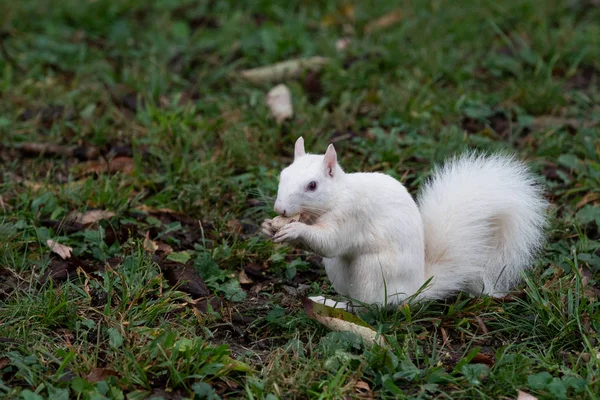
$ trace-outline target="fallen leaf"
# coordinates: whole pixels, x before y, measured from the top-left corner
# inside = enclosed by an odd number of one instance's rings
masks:
[[[401,9],[396,9],[385,15],[375,20],[368,23],[364,28],[364,33],[371,33],[378,30],[384,29],[397,23],[401,21],[403,17],[403,13]]]
[[[294,59],[285,61],[271,65],[242,71],[238,73],[239,77],[246,79],[254,83],[263,83],[275,81],[282,81],[288,79],[292,79],[300,77],[304,72],[311,71],[319,71],[329,62],[328,58],[317,56],[309,58],[303,59]]]
[[[371,345],[376,344],[383,347],[388,347],[382,334],[381,335],[360,318],[344,310],[330,307],[314,302],[307,298],[303,298],[303,302],[304,308],[310,318],[314,319],[331,330],[336,331],[346,331],[351,332],[361,337],[366,343]]]
[[[118,377],[119,375],[117,372],[111,369],[103,368],[96,368],[90,372],[86,378],[87,381],[91,383],[96,383],[101,381],[105,381],[107,379],[111,376],[115,376]]]
[[[348,48],[352,41],[350,38],[340,38],[342,39],[338,39],[335,44],[336,50],[340,52],[346,50],[346,48]]]
[[[46,185],[41,183],[25,180],[24,182],[23,180],[23,184],[26,188],[30,189],[35,192],[40,190],[46,188]]]
[[[371,389],[368,383],[363,381],[359,381],[354,384],[354,389],[359,398],[368,399],[374,399],[373,394]]]
[[[211,295],[210,291],[198,273],[194,268],[175,261],[164,260],[157,256],[153,256],[153,260],[157,263],[169,283],[174,286],[178,286],[178,290],[188,293],[194,298],[207,297]]]
[[[145,237],[143,242],[143,246],[145,250],[153,254],[154,253],[158,250],[158,244],[149,238],[149,232],[146,232]]]
[[[243,230],[242,223],[237,219],[229,219],[226,223],[226,224],[228,231],[232,232],[235,234],[241,234]]]
[[[534,396],[523,391],[519,390],[517,400],[537,400],[537,397]]]
[[[96,210],[89,210],[84,213],[76,212],[71,214],[70,216],[74,223],[78,223],[84,225],[88,225],[92,224],[101,220],[110,219],[116,215],[113,211],[103,210],[98,209]]]
[[[279,84],[270,90],[266,97],[266,103],[270,110],[273,117],[274,117],[278,124],[280,124],[285,120],[291,118],[293,115],[293,110],[292,106],[291,93],[287,86],[283,84]]]
[[[1,370],[7,366],[10,365],[10,359],[7,357],[4,357],[0,358],[0,370]]]
[[[173,252],[173,248],[169,245],[163,242],[159,241],[156,241],[158,242],[154,242],[158,245],[157,252],[162,253],[165,255],[168,255]]]
[[[64,260],[65,260],[71,257],[72,247],[63,245],[59,243],[49,239],[45,242],[51,250],[53,252],[58,255]]]
[[[254,283],[252,279],[248,277],[244,270],[243,270],[239,272],[238,279],[241,285],[246,285]]]
[[[107,173],[114,173],[121,172],[125,174],[131,174],[135,169],[135,160],[131,157],[119,156],[109,160],[93,161],[81,164],[77,168],[80,174],[89,174],[94,173],[98,174]]]
[[[172,209],[166,208],[153,208],[146,205],[142,205],[135,208],[135,210],[136,210],[151,214],[152,213],[161,213],[174,214],[178,214],[178,212]]]

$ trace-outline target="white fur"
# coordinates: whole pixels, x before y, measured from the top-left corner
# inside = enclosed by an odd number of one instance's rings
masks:
[[[301,139],[295,145],[295,161],[281,173],[275,211],[289,216],[301,213],[312,218],[313,224],[294,222],[285,226],[273,236],[275,242],[301,243],[322,256],[326,272],[335,289],[341,294],[368,304],[391,304],[401,302],[418,291],[428,278],[432,277],[432,283],[420,296],[430,298],[443,298],[462,289],[477,294],[502,295],[518,282],[521,271],[529,267],[536,252],[543,240],[546,202],[524,165],[512,158],[496,155],[490,157],[467,155],[454,159],[436,171],[419,196],[419,208],[403,185],[392,177],[379,173],[345,173],[337,164],[335,151],[331,145],[325,156],[306,154]],[[311,180],[318,183],[315,192],[307,189]]]

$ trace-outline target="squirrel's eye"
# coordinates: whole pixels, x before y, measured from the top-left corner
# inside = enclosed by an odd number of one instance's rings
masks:
[[[310,191],[315,191],[317,187],[317,183],[315,181],[311,181],[308,185],[307,189]]]

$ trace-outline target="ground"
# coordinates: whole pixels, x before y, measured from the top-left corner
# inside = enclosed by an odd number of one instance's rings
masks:
[[[517,398],[519,391],[541,398],[597,398],[600,388],[599,311],[600,239],[600,3],[592,0],[544,0],[359,2],[296,0],[286,2],[96,0],[53,2],[32,0],[0,3],[0,318],[0,397],[15,398],[282,398]],[[305,312],[302,296],[332,294],[318,257],[300,249],[274,244],[258,232],[262,219],[271,217],[279,170],[291,161],[294,140],[302,134],[308,151],[323,152],[329,142],[335,143],[341,165],[348,171],[381,171],[400,179],[414,195],[436,164],[452,154],[469,149],[510,152],[527,161],[544,186],[552,204],[547,244],[519,287],[505,299],[475,298],[462,293],[451,299],[403,306],[393,310],[370,309],[360,317],[385,337],[389,347],[371,346],[351,332],[332,332]],[[252,81],[240,71],[313,56],[328,58],[324,66],[291,76]],[[279,82],[291,90],[294,115],[278,124],[266,104],[265,95]]]

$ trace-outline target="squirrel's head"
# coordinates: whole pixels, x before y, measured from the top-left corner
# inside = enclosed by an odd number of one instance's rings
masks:
[[[308,216],[319,216],[334,208],[337,195],[339,181],[343,178],[344,172],[338,164],[336,152],[334,147],[331,143],[324,155],[314,155],[305,153],[304,141],[301,136],[295,143],[294,162],[289,166],[281,171],[277,197],[274,208],[277,213],[284,216],[294,216],[302,213]]]

